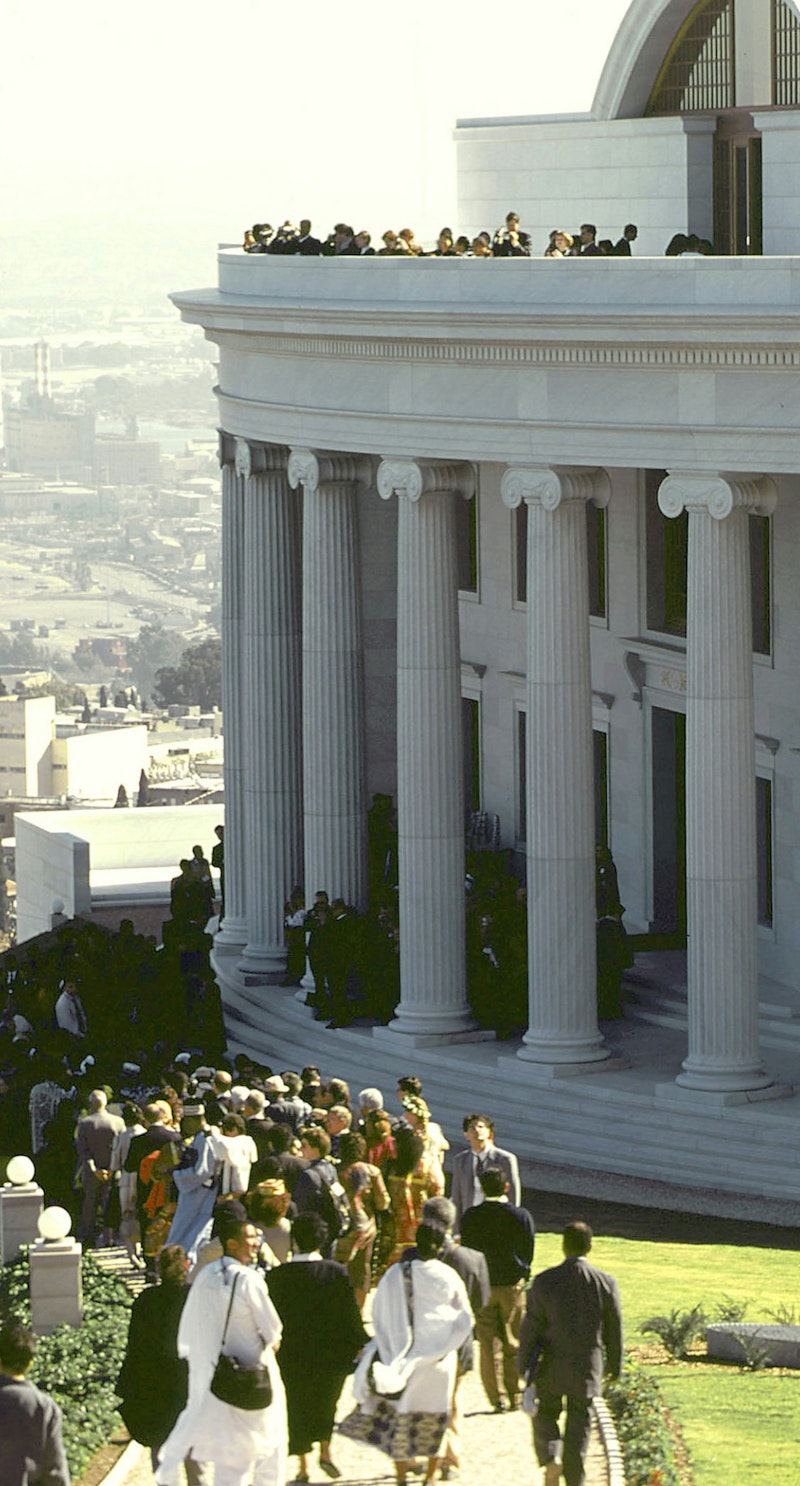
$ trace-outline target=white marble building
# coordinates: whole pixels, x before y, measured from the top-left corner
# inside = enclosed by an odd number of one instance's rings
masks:
[[[800,256],[543,260],[272,258],[220,252],[218,289],[175,294],[180,313],[218,345],[223,514],[227,916],[214,953],[232,1040],[284,1067],[313,1059],[369,1083],[415,1066],[453,1133],[474,1101],[505,1110],[504,1134],[526,1158],[639,1175],[656,1181],[795,1199],[800,1193],[800,1102],[791,1096],[800,1030],[800,438]],[[565,159],[537,230],[591,215],[602,230],[638,217],[644,246],[659,252],[672,230],[708,231],[725,111],[642,117],[674,46],[703,12],[737,10],[731,120],[746,104],[761,134],[761,208],[754,207],[755,148],[733,155],[765,247],[792,243],[794,199],[775,160],[791,158],[800,112],[771,102],[763,27],[788,8],[744,0],[694,7],[681,0],[634,0],[602,77],[594,119],[459,125],[461,190],[478,226],[516,206],[529,226],[544,174]],[[400,838],[401,997],[390,1029],[322,1033],[291,990],[284,990],[283,904],[295,880],[364,905],[366,804],[377,789],[396,797]],[[474,1041],[464,973],[464,720],[479,738],[477,773],[468,780],[483,808],[500,816],[503,842],[528,858],[529,1027],[520,1045]],[[614,852],[629,929],[689,939],[684,1028],[598,1027],[595,990],[593,858],[597,822]],[[595,137],[641,180],[616,197],[587,154],[596,210],[572,164]],[[672,198],[653,181],[654,138],[672,151]]]

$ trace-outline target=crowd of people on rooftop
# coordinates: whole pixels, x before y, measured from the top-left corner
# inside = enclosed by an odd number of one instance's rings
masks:
[[[338,222],[325,239],[314,236],[311,219],[301,219],[297,226],[287,219],[277,229],[268,223],[256,223],[244,232],[243,250],[250,254],[269,254],[277,256],[347,257],[518,258],[535,256],[531,235],[521,227],[519,214],[512,210],[507,213],[504,224],[492,232],[483,230],[473,236],[455,233],[449,226],[442,227],[433,248],[426,248],[418,241],[412,228],[386,229],[380,239],[380,246],[374,246],[372,234],[364,229],[356,230],[346,222]],[[596,225],[586,221],[573,232],[559,227],[551,231],[541,254],[547,258],[600,257],[630,257],[639,233],[636,224],[628,222],[617,240],[598,238]],[[710,256],[714,251],[711,242],[694,234],[676,233],[665,248],[665,256]]]

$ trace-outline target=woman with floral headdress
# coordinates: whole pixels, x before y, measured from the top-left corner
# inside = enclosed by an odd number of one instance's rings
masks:
[[[441,1184],[438,1192],[430,1195],[440,1195],[444,1190],[444,1173],[442,1164],[445,1152],[449,1149],[449,1143],[446,1139],[439,1124],[431,1120],[429,1108],[421,1095],[406,1094],[402,1098],[402,1105],[406,1112],[406,1119],[411,1128],[421,1135],[424,1143],[424,1158],[429,1174]]]

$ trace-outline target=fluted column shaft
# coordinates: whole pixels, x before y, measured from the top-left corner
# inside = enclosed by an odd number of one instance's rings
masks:
[[[245,725],[248,911],[248,939],[241,965],[244,976],[267,983],[282,979],[286,961],[283,928],[284,904],[300,874],[302,844],[300,724],[300,579],[297,501],[286,480],[286,449],[237,441],[237,466],[245,478],[245,530],[244,699]]]
[[[302,639],[304,850],[304,878],[308,903],[316,891],[324,890],[364,911],[366,907],[366,838],[365,727],[357,505],[358,484],[368,482],[373,471],[370,461],[295,449],[288,460],[289,485],[303,487],[303,558]]]
[[[247,940],[246,843],[244,792],[244,715],[242,689],[244,667],[243,642],[245,522],[245,481],[236,469],[234,439],[221,432],[219,454],[222,471],[222,697],[224,737],[224,786],[226,825],[224,842],[225,914],[215,941],[215,948],[226,948],[231,952],[243,948]]]
[[[398,493],[398,574],[397,693],[398,823],[401,995],[391,1027],[397,1032],[450,1036],[473,1028],[466,1000],[463,770],[455,501],[474,492],[474,473],[469,465],[432,466],[399,459],[382,463],[378,475],[378,491],[384,499]]]
[[[561,1065],[597,1062],[609,1056],[598,1031],[596,981],[594,809],[587,550],[585,505],[589,499],[604,504],[608,501],[608,481],[603,471],[531,468],[509,468],[502,481],[503,501],[512,508],[525,499],[528,509],[527,586],[528,669],[527,674],[527,867],[529,1024],[519,1056],[538,1063]]]
[[[758,1034],[757,877],[752,630],[748,512],[771,510],[775,491],[769,479],[672,474],[660,485],[659,506],[669,518],[688,510],[687,687],[686,774],[689,1054],[677,1082],[692,1088],[724,1092],[762,1088],[771,1083],[760,1059]]]

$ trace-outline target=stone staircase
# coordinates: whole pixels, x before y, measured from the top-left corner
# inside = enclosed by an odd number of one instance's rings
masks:
[[[144,1270],[132,1263],[124,1246],[113,1246],[111,1247],[91,1250],[92,1256],[103,1271],[122,1281],[134,1296],[140,1294],[147,1286]]]
[[[738,1216],[759,1216],[763,1221],[794,1222],[790,1205],[800,1200],[800,1101],[787,1097],[730,1105],[677,1088],[674,1081],[686,1049],[685,1001],[681,1018],[680,995],[636,987],[640,1000],[629,1018],[605,1027],[611,1052],[630,1066],[571,1077],[550,1077],[515,1056],[518,1044],[481,1042],[422,1047],[359,1023],[334,1032],[315,1022],[293,988],[253,987],[223,994],[231,1051],[248,1051],[278,1070],[316,1062],[324,1074],[345,1076],[354,1091],[377,1083],[393,1110],[396,1077],[413,1071],[422,1078],[425,1096],[456,1150],[460,1147],[462,1118],[472,1110],[487,1110],[496,1121],[498,1143],[516,1151],[532,1186],[544,1169],[559,1174],[565,1189],[590,1193],[590,1182],[601,1172],[636,1185],[635,1202],[658,1205]],[[792,1035],[800,1029],[786,1018]]]

